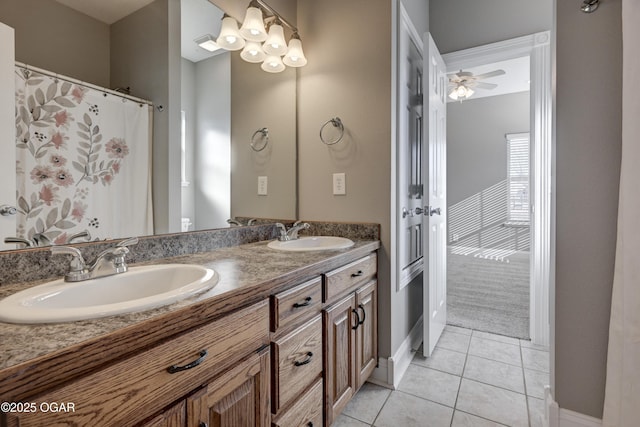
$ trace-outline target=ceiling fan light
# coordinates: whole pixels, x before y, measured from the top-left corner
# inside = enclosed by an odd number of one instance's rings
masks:
[[[241,58],[246,61],[252,63],[256,63],[263,62],[266,56],[265,52],[263,51],[262,46],[259,42],[247,42],[241,54]]]
[[[246,41],[241,36],[238,29],[238,24],[235,19],[227,15],[223,17],[220,34],[216,40],[216,44],[224,49],[232,51],[238,50],[244,47]]]
[[[259,8],[251,6],[247,8],[247,9],[244,21],[239,31],[243,38],[248,41],[264,42],[268,37],[264,24],[262,12]]]
[[[284,36],[284,30],[278,19],[270,26],[268,36],[264,44],[263,48],[266,54],[271,55],[276,55],[280,56],[284,55],[287,51],[287,45]]]
[[[289,42],[288,50],[286,54],[283,59],[284,64],[291,67],[301,67],[307,65],[307,60],[304,54],[301,41],[298,35],[294,34]]]

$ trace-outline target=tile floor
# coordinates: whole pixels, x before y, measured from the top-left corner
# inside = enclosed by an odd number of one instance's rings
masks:
[[[413,427],[474,427],[495,426],[536,427],[543,426],[544,412],[544,386],[549,383],[549,356],[548,349],[536,346],[527,341],[447,325],[430,359],[423,358],[421,350],[416,353],[397,390],[393,391],[370,383],[365,384],[334,423],[333,427]]]

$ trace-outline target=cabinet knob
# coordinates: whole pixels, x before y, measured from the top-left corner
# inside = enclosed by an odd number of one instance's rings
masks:
[[[200,422],[199,425],[199,427],[208,427],[208,423],[204,422]]]

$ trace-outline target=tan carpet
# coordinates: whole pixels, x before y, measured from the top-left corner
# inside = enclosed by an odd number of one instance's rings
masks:
[[[453,253],[449,251],[447,263],[447,324],[514,337],[528,339],[529,335],[529,252],[483,251],[460,248],[456,248]]]

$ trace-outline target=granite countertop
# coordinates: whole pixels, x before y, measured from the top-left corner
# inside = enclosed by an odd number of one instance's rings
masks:
[[[158,341],[209,321],[239,308],[265,299],[270,295],[322,273],[357,259],[379,248],[379,241],[357,240],[352,248],[340,250],[300,252],[286,252],[269,249],[266,241],[218,249],[208,252],[162,259],[133,265],[143,265],[172,263],[199,264],[215,270],[219,275],[219,282],[207,292],[171,305],[138,313],[132,313],[96,319],[55,324],[21,325],[0,322],[0,397],[24,397],[30,384],[31,393],[56,384],[55,376],[48,372],[75,357],[85,357],[91,360],[98,358],[103,360],[87,363],[85,373],[93,366],[139,350],[135,343]],[[49,281],[41,280],[28,283],[0,286],[0,298],[29,287]],[[38,373],[49,378],[36,388],[33,382],[39,379]],[[11,392],[17,387],[21,391]]]

